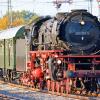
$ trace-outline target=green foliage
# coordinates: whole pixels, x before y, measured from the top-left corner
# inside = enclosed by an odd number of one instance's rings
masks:
[[[39,16],[35,15],[31,17],[27,24],[31,24],[35,21],[38,20]]]
[[[24,11],[20,11],[14,12],[13,10],[12,15],[13,19],[12,17],[13,20],[20,18],[18,19],[22,18],[23,19],[25,24],[29,23],[31,19],[32,19],[37,16],[34,12],[27,11],[23,10]]]

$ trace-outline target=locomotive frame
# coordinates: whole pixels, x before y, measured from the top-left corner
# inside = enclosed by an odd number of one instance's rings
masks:
[[[87,55],[63,55],[60,53],[64,51],[60,50],[42,50],[44,51],[38,50],[40,51],[31,51],[29,52],[30,58],[30,62],[28,62],[28,70],[30,71],[34,71],[39,68],[41,69],[41,71],[39,70],[33,73],[34,74],[33,76],[39,78],[40,76],[40,79],[38,85],[37,85],[39,89],[43,87],[41,84],[41,80],[46,80],[47,86],[46,84],[48,91],[52,91],[52,93],[56,92],[56,94],[62,93],[60,94],[66,93],[66,95],[74,92],[74,93],[78,91],[78,88],[75,88],[73,83],[74,83],[76,77],[79,78],[88,78],[86,79],[91,78],[91,79],[94,78],[100,78],[100,71],[94,69],[96,64],[100,66],[100,60],[95,60],[99,58],[100,58],[100,55],[89,55],[91,56]],[[52,73],[49,68],[49,63],[47,66],[47,64],[48,57],[50,57],[57,60],[54,61],[60,60],[63,63],[63,66],[61,65],[63,68],[63,79],[61,80],[56,80],[51,78],[51,73]],[[85,58],[92,59],[91,65],[92,64],[94,66],[92,70],[77,70],[76,68],[76,64],[82,65],[86,64],[85,65],[91,64],[89,63],[80,62],[82,58]],[[34,88],[33,82],[25,81],[28,78],[27,75],[23,74],[25,75],[23,75],[21,80],[22,84],[26,85],[30,85],[31,87],[31,84]],[[38,65],[38,67],[35,66],[34,59],[35,61],[37,56],[38,57],[42,60],[41,61],[40,65]],[[71,62],[72,58],[73,59],[75,58],[79,58],[79,62],[77,63],[75,62]],[[68,72],[74,72],[74,74],[75,76],[66,75],[67,73]],[[84,92],[82,88],[80,88],[80,90],[79,94],[83,94],[86,95],[82,92]],[[44,77],[42,77],[42,72],[43,70]],[[27,72],[28,76],[32,76],[29,73],[28,74]],[[67,65],[64,66],[64,64],[65,64]],[[60,65],[55,66],[58,67],[58,66]],[[43,67],[42,69],[40,68]]]

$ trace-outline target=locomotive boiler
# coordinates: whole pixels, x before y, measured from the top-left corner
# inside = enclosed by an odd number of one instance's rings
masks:
[[[66,51],[70,51],[71,54],[85,54],[98,53],[100,48],[99,49],[100,41],[100,28],[99,26],[100,24],[97,18],[89,13],[85,10],[73,10],[71,13],[59,14],[54,18],[44,18],[41,20],[35,23],[33,28],[34,28],[33,36],[35,39],[33,40],[34,44],[38,45],[38,49],[42,49],[40,50],[47,49],[62,49]],[[37,40],[38,43],[34,42]],[[41,26],[40,24],[41,22]]]
[[[58,93],[67,93],[65,94],[71,93],[84,94],[88,94],[89,90],[91,93],[96,92],[100,92],[100,87],[99,83],[100,77],[100,48],[100,26],[99,28],[100,23],[97,18],[85,10],[73,10],[72,12],[68,13],[59,13],[54,17],[52,18],[48,16],[46,17],[42,17],[38,18],[35,22],[34,21],[30,27],[30,32],[26,34],[31,34],[31,50],[29,53],[30,60],[27,64],[27,72],[22,75],[20,79],[20,80],[22,84],[36,86],[36,84],[40,90],[41,86],[43,88],[47,88],[49,92],[50,91]]]

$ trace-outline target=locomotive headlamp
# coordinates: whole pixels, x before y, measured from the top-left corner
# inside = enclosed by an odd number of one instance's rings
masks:
[[[61,60],[57,60],[57,63],[60,64],[61,64]]]
[[[81,25],[84,25],[85,23],[84,19],[83,21],[82,19],[80,22]]]
[[[57,58],[59,56],[56,54],[53,56]]]

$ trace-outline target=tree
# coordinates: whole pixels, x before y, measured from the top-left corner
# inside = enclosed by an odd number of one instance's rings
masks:
[[[12,15],[12,24],[11,22],[10,26],[13,27],[21,25],[24,25],[28,23],[32,20],[38,16],[36,14],[29,11],[28,11],[22,10],[24,11],[19,12],[21,11],[15,11],[17,12],[13,11],[12,14],[10,12],[9,15]],[[0,30],[3,30],[8,28],[10,21],[9,23],[8,13],[7,13],[3,16],[4,17],[0,19]]]
[[[25,23],[23,18],[19,18],[13,21],[11,26],[17,26],[21,25]]]
[[[5,16],[4,17],[0,19],[0,30],[6,29],[8,26],[9,20],[8,22],[8,18],[9,17]]]

